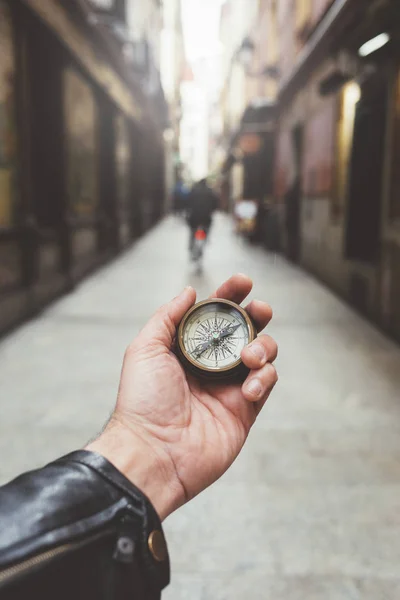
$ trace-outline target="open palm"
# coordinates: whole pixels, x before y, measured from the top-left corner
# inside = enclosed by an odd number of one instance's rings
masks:
[[[179,296],[158,311],[130,346],[125,357],[116,409],[112,421],[128,429],[156,456],[161,465],[174,473],[174,499],[167,510],[160,508],[160,512],[169,512],[204,489],[224,473],[239,453],[254,422],[258,413],[278,379],[272,363],[277,353],[276,343],[268,336],[261,336],[242,351],[242,361],[252,370],[244,383],[216,384],[200,382],[185,372],[172,350],[177,326],[186,312],[195,303],[195,291],[189,287]],[[211,297],[222,297],[240,303],[251,291],[252,281],[241,274],[228,279]],[[272,315],[270,307],[263,302],[253,301],[246,309],[260,331],[268,323]]]

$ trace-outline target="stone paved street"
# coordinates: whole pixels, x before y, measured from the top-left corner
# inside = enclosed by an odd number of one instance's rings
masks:
[[[392,600],[400,599],[400,349],[304,272],[235,238],[230,221],[220,215],[211,234],[203,276],[192,274],[187,255],[187,232],[183,223],[174,218],[167,219],[118,260],[93,275],[68,296],[54,304],[38,318],[14,332],[0,344],[1,418],[0,422],[1,482],[28,468],[34,467],[84,444],[99,429],[111,411],[116,394],[121,361],[126,345],[156,308],[189,283],[195,286],[201,299],[233,272],[247,272],[255,281],[254,296],[268,300],[276,313],[270,331],[280,343],[279,384],[249,437],[248,445],[230,471],[215,485],[165,522],[172,563],[172,584],[164,596],[165,600]]]

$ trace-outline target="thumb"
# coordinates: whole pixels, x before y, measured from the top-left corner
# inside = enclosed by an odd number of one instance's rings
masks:
[[[139,335],[137,341],[141,344],[145,345],[150,343],[154,346],[155,343],[169,350],[171,347],[176,334],[176,329],[185,314],[195,302],[196,298],[196,291],[191,287],[186,287],[180,294],[168,303],[161,307],[148,322]]]

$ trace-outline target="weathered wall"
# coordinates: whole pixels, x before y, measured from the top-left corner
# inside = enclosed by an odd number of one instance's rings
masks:
[[[296,170],[293,154],[292,133],[295,127],[301,126],[303,130],[303,150],[301,158],[301,184],[302,192],[300,218],[300,263],[341,294],[351,297],[352,276],[361,277],[367,286],[366,310],[372,314],[377,312],[376,298],[379,279],[377,267],[361,265],[345,258],[346,211],[345,198],[338,195],[339,179],[342,175],[343,166],[339,170],[342,155],[345,150],[343,143],[339,143],[340,111],[344,91],[325,97],[320,96],[318,89],[319,83],[329,72],[334,64],[328,58],[312,75],[305,86],[293,99],[281,117],[278,138],[278,154],[275,187],[275,195],[284,208],[285,197],[295,176]]]

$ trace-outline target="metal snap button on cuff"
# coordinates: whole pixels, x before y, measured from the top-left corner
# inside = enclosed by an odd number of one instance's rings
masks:
[[[168,554],[166,542],[163,533],[159,530],[155,530],[150,533],[148,540],[148,546],[151,553],[153,557],[156,561],[161,562],[167,558]]]

